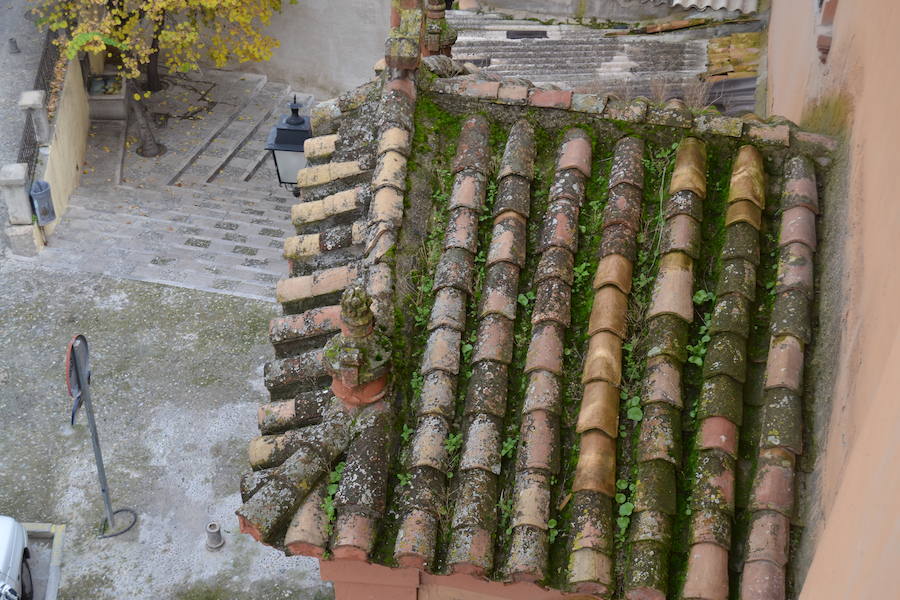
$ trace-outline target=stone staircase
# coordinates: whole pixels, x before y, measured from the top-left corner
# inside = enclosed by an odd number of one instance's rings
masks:
[[[269,130],[286,110],[291,92],[286,85],[267,81],[258,75],[226,73],[213,80],[220,90],[219,99],[197,83],[192,89],[201,89],[201,97],[210,99],[211,108],[201,120],[180,119],[156,130],[169,151],[157,159],[141,159],[126,147],[123,158],[122,181],[117,185],[112,175],[109,145],[90,144],[86,174],[38,261],[53,266],[269,301],[274,299],[276,282],[287,274],[283,254],[284,239],[292,233],[291,208],[296,202],[290,191],[279,186],[271,157],[264,147]],[[104,129],[119,131],[114,124],[97,123],[93,138],[110,143]],[[167,102],[163,93],[151,111],[158,112]],[[298,100],[311,107],[312,97],[298,94]],[[181,103],[197,106],[195,97]],[[176,101],[179,92],[170,94]]]

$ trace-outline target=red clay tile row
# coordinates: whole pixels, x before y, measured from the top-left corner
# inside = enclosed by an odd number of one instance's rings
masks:
[[[667,217],[663,225],[660,264],[647,314],[648,327],[656,333],[648,359],[641,403],[643,415],[639,425],[636,453],[636,489],[631,500],[634,506],[628,530],[628,537],[631,547],[625,567],[624,591],[626,599],[666,598],[668,593],[668,568],[676,502],[676,477],[681,458],[681,380],[688,327],[693,319],[693,267],[699,253],[701,216],[706,187],[706,148],[704,142],[687,136],[679,145],[669,191],[670,197],[665,210]]]
[[[591,161],[591,141],[581,129],[571,129],[566,134],[558,154],[556,178],[550,193],[550,204],[543,220],[541,262],[556,266],[555,271],[549,267],[537,270],[543,275],[534,282],[535,300],[532,315],[532,336],[528,349],[525,368],[529,383],[523,405],[517,459],[510,550],[504,571],[506,576],[514,581],[539,581],[545,577],[549,553],[550,481],[559,472],[559,420],[562,380],[563,344],[566,330],[570,324],[570,311],[574,256],[576,250],[578,212],[584,199],[586,178],[590,177]]]
[[[772,310],[770,347],[765,375],[763,416],[756,472],[753,477],[749,507],[750,520],[740,592],[741,600],[782,600],[786,597],[785,576],[791,518],[794,512],[794,478],[797,456],[802,452],[802,433],[801,400],[805,348],[810,339],[813,270],[812,255],[816,246],[816,215],[818,203],[814,168],[810,160],[800,155],[787,161],[782,205],[783,210],[779,243],[780,251],[775,302]]]
[[[626,333],[624,324],[636,250],[636,236],[641,222],[628,215],[640,215],[643,183],[643,141],[627,136],[616,143],[609,185],[609,201],[604,211],[604,225],[600,245],[600,258],[593,284],[595,295],[590,321],[590,339],[582,375],[584,390],[576,431],[580,434],[579,455],[573,486],[573,543],[569,560],[568,581],[574,591],[607,598],[613,589],[613,524],[612,499],[615,493],[615,463],[619,392],[621,377],[622,344]]]
[[[524,266],[526,218],[528,214],[510,208],[495,216],[491,243],[487,257],[485,282],[479,314],[479,325],[472,359],[473,373],[467,389],[463,443],[457,475],[458,487],[451,523],[451,534],[447,559],[451,573],[465,573],[485,577],[494,567],[493,538],[496,526],[502,428],[502,418],[506,411],[506,402],[508,367],[512,359],[515,310],[509,311],[507,307],[516,305],[520,269]],[[526,120],[520,120],[511,129],[498,174],[498,196],[530,195],[530,181],[533,175],[535,153],[534,130]],[[526,197],[511,198],[510,206],[528,206]]]
[[[473,265],[478,243],[478,215],[484,203],[486,188],[485,183],[489,161],[489,124],[483,116],[474,116],[467,120],[462,128],[453,165],[455,176],[453,190],[449,203],[450,216],[444,242],[444,252],[436,270],[444,275],[435,277],[436,294],[428,325],[429,335],[420,370],[424,380],[417,410],[417,426],[411,443],[408,469],[412,482],[404,492],[402,505],[406,508],[395,544],[394,555],[400,566],[426,568],[433,564],[437,538],[437,523],[443,507],[442,499],[446,492],[449,463],[446,442],[455,412],[456,390],[459,371],[461,338],[466,326],[466,309],[472,290],[474,279]]]
[[[721,270],[716,290],[717,299],[709,328],[710,338],[703,366],[703,384],[697,408],[699,429],[695,439],[696,471],[689,476],[693,482],[691,501],[690,545],[683,595],[686,600],[726,600],[729,595],[728,563],[735,509],[736,460],[743,409],[743,390],[747,375],[747,339],[749,334],[750,308],[755,296],[759,241],[758,218],[747,221],[729,221],[726,216],[726,240],[720,256]],[[727,215],[737,206],[744,205],[760,216],[764,205],[764,173],[761,155],[753,146],[742,146],[734,163],[729,191]]]

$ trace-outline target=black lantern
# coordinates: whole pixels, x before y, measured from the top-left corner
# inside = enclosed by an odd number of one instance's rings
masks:
[[[305,166],[304,143],[312,134],[309,119],[299,114],[299,109],[303,106],[297,103],[295,95],[293,101],[289,106],[292,114],[281,117],[277,125],[272,128],[267,139],[266,149],[271,151],[276,168],[279,183],[284,186],[296,185],[298,171]]]

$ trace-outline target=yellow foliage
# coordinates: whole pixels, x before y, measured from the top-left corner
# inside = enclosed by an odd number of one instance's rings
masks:
[[[78,51],[105,52],[114,47],[118,49],[122,59],[122,73],[128,78],[138,78],[141,69],[157,51],[161,52],[167,66],[174,71],[194,71],[204,57],[220,67],[233,60],[239,62],[269,60],[279,41],[262,33],[262,28],[270,23],[274,13],[281,11],[283,0],[36,0],[34,11],[42,24],[53,30],[64,30],[66,34],[63,43],[67,53],[74,56]],[[154,46],[154,37],[158,43],[158,51]]]

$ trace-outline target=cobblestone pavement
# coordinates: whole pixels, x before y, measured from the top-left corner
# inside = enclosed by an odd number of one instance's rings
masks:
[[[261,366],[273,351],[266,341],[266,324],[278,311],[273,303],[43,267],[25,259],[0,259],[0,314],[4,315],[0,336],[0,448],[0,512],[25,521],[67,523],[60,600],[216,599],[221,598],[320,600],[331,597],[330,586],[319,582],[315,560],[301,557],[287,557],[238,533],[235,511],[241,502],[237,482],[247,468],[246,441],[255,434],[257,404],[266,397]],[[97,539],[96,530],[104,514],[84,414],[72,428],[68,423],[70,406],[63,375],[65,345],[76,333],[85,333],[91,346],[93,399],[114,508],[134,508],[139,517],[136,528],[117,538]],[[226,543],[218,553],[205,550],[205,526],[210,520],[220,522]],[[35,578],[42,582],[48,549],[38,545]]]
[[[290,209],[296,199],[278,185],[271,159],[264,146],[269,129],[285,111],[289,95],[287,86],[266,81],[263,75],[211,70],[193,76],[166,76],[167,89],[146,99],[158,139],[168,150],[158,158],[142,158],[133,151],[138,132],[113,121],[93,124],[82,182],[47,247],[37,258],[41,264],[270,301],[274,298],[274,283],[285,274],[282,254],[283,239],[290,233]],[[312,97],[297,95],[299,100],[311,106]]]

